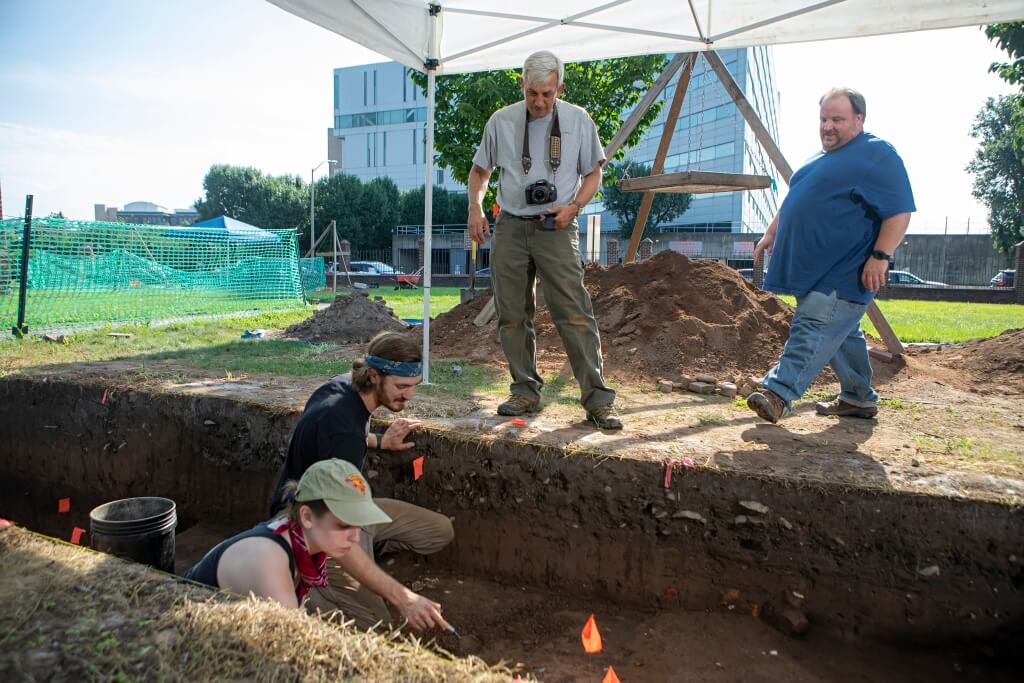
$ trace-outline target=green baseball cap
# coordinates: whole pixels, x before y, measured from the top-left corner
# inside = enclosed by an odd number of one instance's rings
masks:
[[[336,458],[318,462],[309,467],[300,479],[295,497],[296,502],[304,502],[323,500],[327,507],[339,520],[351,526],[362,527],[393,521],[373,501],[370,486],[361,473],[352,463]]]

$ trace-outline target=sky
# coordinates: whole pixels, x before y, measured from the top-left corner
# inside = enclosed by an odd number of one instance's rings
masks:
[[[122,207],[131,201],[151,201],[172,209],[190,207],[202,194],[202,179],[211,165],[219,163],[256,167],[266,173],[300,175],[308,181],[311,169],[326,158],[326,132],[332,121],[332,69],[385,60],[381,56],[259,0],[178,0],[168,3],[121,0],[33,0],[0,0],[0,175],[4,217],[23,215],[25,194],[34,194],[34,215],[60,211],[70,218],[92,219],[94,204]],[[977,145],[969,135],[972,121],[987,98],[1011,92],[1011,87],[987,71],[990,62],[1004,58],[976,27],[775,47],[776,78],[780,93],[780,147],[794,168],[818,150],[817,116],[819,95],[833,85],[847,84],[864,92],[869,109],[865,129],[893,143],[908,166],[918,206],[911,231],[942,231],[948,219],[949,232],[986,230],[986,210],[971,197],[971,176],[964,171]]]

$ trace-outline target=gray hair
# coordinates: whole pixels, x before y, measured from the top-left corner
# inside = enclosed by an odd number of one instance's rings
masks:
[[[847,87],[833,87],[824,94],[819,101],[819,106],[827,100],[837,97],[843,96],[847,97],[851,104],[854,114],[858,114],[866,118],[866,102],[864,96],[857,90]]]
[[[551,73],[557,73],[556,88],[563,83],[564,73],[564,63],[550,51],[539,51],[528,56],[524,63],[523,72],[523,78],[524,86],[544,82]]]

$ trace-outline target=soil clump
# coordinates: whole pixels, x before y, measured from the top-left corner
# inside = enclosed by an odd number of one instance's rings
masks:
[[[601,335],[606,372],[611,375],[672,379],[683,374],[702,373],[725,375],[763,374],[777,361],[787,338],[793,309],[769,293],[754,288],[733,269],[715,260],[693,260],[673,251],[664,251],[643,262],[625,265],[586,266],[584,281],[592,300]],[[472,322],[490,297],[479,297],[440,316],[431,324],[431,344],[438,357],[463,358],[475,362],[505,363],[494,322],[479,328]],[[542,286],[538,288],[536,320],[538,364],[565,363],[566,355],[548,309],[541,300]]]
[[[286,336],[305,340],[338,343],[366,342],[378,333],[384,331],[406,331],[411,326],[400,320],[381,298],[370,299],[368,294],[357,292],[352,294],[338,295],[330,306],[317,312],[309,318],[286,329]]]

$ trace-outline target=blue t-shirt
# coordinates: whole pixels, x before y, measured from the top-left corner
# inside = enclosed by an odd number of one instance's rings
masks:
[[[789,193],[780,210],[778,227],[764,285],[770,291],[802,296],[812,290],[829,294],[835,290],[839,298],[862,303],[869,303],[874,295],[861,284],[862,267],[874,249],[882,221],[895,215],[915,211],[911,186],[902,160],[890,144],[868,133],[862,133],[835,151],[818,153],[792,176]]]

